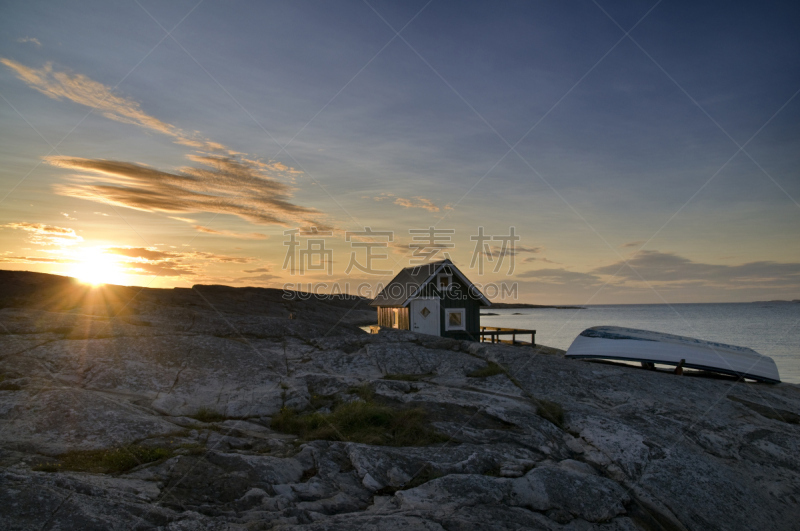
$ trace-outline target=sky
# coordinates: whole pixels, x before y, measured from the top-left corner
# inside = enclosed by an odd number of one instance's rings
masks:
[[[295,288],[372,295],[401,268],[448,257],[493,300],[549,304],[736,302],[800,298],[800,6],[795,2],[560,1],[556,2],[356,1],[331,2],[99,1],[60,2],[4,1],[0,21],[0,268],[65,274],[87,281],[154,287],[187,287],[198,284]]]

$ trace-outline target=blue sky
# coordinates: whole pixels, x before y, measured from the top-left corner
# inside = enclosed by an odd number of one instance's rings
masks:
[[[385,277],[344,273],[354,249],[344,233],[367,227],[396,233],[378,268],[395,270],[409,265],[409,230],[433,226],[455,230],[450,257],[475,281],[517,283],[521,301],[546,303],[687,302],[800,298],[800,178],[798,174],[800,106],[800,9],[793,3],[704,2],[434,2],[121,2],[4,3],[0,32],[0,254],[2,267],[91,276],[105,270],[109,281],[155,286],[183,286],[207,282],[278,287],[287,282],[387,282]],[[282,269],[287,249],[284,231],[313,225],[332,230],[325,243],[333,252],[332,275],[307,271],[303,276]],[[513,225],[520,239],[509,276],[510,252],[500,272],[469,269],[479,225],[492,235],[506,235]]]

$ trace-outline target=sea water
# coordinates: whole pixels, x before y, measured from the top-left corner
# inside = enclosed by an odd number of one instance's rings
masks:
[[[761,354],[769,356],[776,362],[782,382],[800,383],[800,303],[767,302],[761,303],[646,305],[594,305],[579,309],[524,308],[520,309],[505,309],[483,308],[482,313],[495,313],[499,315],[481,315],[481,325],[537,330],[535,343],[566,350],[581,331],[592,326],[610,325],[656,331],[751,348]]]

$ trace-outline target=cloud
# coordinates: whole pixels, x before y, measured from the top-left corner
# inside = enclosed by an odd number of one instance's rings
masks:
[[[267,235],[259,233],[238,233],[233,231],[213,229],[199,225],[194,225],[194,227],[197,231],[205,233],[241,239],[248,239],[259,240],[268,239]]]
[[[612,275],[630,282],[639,282],[670,283],[675,282],[682,283],[693,282],[702,284],[729,287],[751,287],[755,285],[775,285],[800,286],[800,263],[780,263],[772,261],[762,261],[733,265],[710,264],[693,261],[675,254],[653,251],[638,251],[627,263],[620,261],[592,270],[591,274],[602,275]]]
[[[95,109],[108,118],[119,122],[137,125],[157,132],[175,137],[184,137],[183,133],[173,126],[145,113],[137,102],[118,95],[110,88],[83,75],[54,71],[52,63],[46,63],[41,69],[31,68],[6,58],[0,58],[1,63],[15,72],[18,78],[39,92],[55,100],[66,100]]]
[[[436,206],[431,200],[417,196],[412,199],[408,199],[399,197],[394,200],[394,204],[407,208],[418,208],[426,210],[430,212],[440,212],[440,207]]]
[[[243,272],[252,274],[257,273],[268,273],[272,271],[272,266],[265,266],[267,267],[263,267],[247,270],[243,270]]]
[[[244,264],[253,262],[256,259],[249,257],[235,257],[217,254],[213,253],[196,251],[191,253],[186,253],[185,256],[191,258],[207,260],[215,262],[228,263],[235,263]]]
[[[297,205],[291,202],[292,189],[286,184],[261,172],[252,166],[230,157],[191,154],[190,158],[201,167],[185,167],[175,172],[162,171],[138,164],[128,162],[59,156],[46,157],[46,161],[54,166],[82,172],[70,183],[56,185],[56,192],[63,195],[145,211],[178,214],[205,212],[234,215],[254,224],[289,226],[293,224],[305,224],[314,225],[321,229],[332,230],[321,219],[321,214],[317,209]]]
[[[636,247],[636,248],[640,247],[644,245],[645,241],[641,240],[637,241],[634,241],[625,243],[619,246],[621,248],[632,248]]]
[[[39,245],[55,245],[66,246],[75,244],[83,241],[83,238],[75,233],[74,229],[36,223],[17,222],[4,225],[1,227],[23,230],[30,233],[30,242]]]
[[[291,181],[300,172],[277,161],[263,161],[250,158],[221,144],[202,137],[196,132],[188,132],[146,113],[136,101],[125,97],[113,89],[86,76],[57,70],[49,62],[41,68],[32,68],[7,58],[0,58],[0,62],[14,72],[18,78],[32,88],[53,99],[70,101],[97,111],[111,120],[136,126],[171,137],[175,143],[187,146],[199,151],[187,157],[197,166],[180,168],[177,172],[160,171],[144,165],[129,162],[62,157],[50,157],[46,159],[52,165],[83,172],[71,183],[58,185],[55,191],[63,195],[152,212],[174,213],[213,212],[233,215],[255,224],[270,225],[308,224],[323,228],[331,228],[320,220],[321,213],[314,208],[302,207],[291,202],[293,189],[279,179]]]
[[[120,264],[131,273],[164,276],[194,276],[201,275],[203,266],[216,263],[229,264],[247,264],[256,260],[250,257],[238,257],[200,251],[185,252],[173,251],[162,251],[154,248],[128,247],[108,247],[103,252],[129,259]]]
[[[281,278],[277,276],[270,274],[263,274],[255,276],[243,277],[236,279],[236,283],[242,283],[250,285],[263,285],[274,284],[275,280]]]
[[[513,256],[515,257],[520,254],[525,253],[536,254],[542,252],[542,247],[530,247],[515,245],[514,247],[508,246],[504,249],[501,245],[490,245],[487,252],[486,247],[482,250],[479,253],[491,258],[499,257],[500,258],[507,256]]]
[[[558,263],[543,257],[526,257],[521,261],[524,263],[531,263],[536,261],[540,261],[546,263],[552,264],[556,264]]]
[[[186,253],[168,252],[150,248],[109,247],[104,250],[105,253],[121,256],[132,259],[121,263],[129,272],[136,274],[146,274],[160,276],[189,276],[197,274],[197,266],[185,263]]]
[[[130,258],[139,259],[149,261],[178,261],[188,259],[201,260],[228,263],[249,263],[254,261],[254,258],[246,257],[236,257],[200,251],[187,252],[167,251],[161,251],[157,249],[149,248],[113,247],[105,248],[105,252]]]
[[[77,263],[77,261],[72,259],[62,258],[33,257],[12,256],[0,257],[0,262],[5,263]]]
[[[155,249],[111,247],[105,249],[104,252],[131,258],[137,258],[150,261],[169,260],[175,259],[180,257],[181,253],[176,253],[161,251]]]
[[[46,63],[42,68],[29,67],[7,58],[0,58],[0,63],[13,70],[18,78],[32,88],[55,100],[66,100],[96,110],[109,119],[119,122],[138,126],[171,137],[175,143],[187,146],[203,152],[236,156],[243,155],[222,144],[203,137],[197,132],[188,132],[174,125],[165,122],[145,112],[139,103],[120,94],[114,89],[81,74],[55,70],[51,62]],[[273,169],[284,167],[284,171],[292,173],[301,173],[276,162],[246,161]],[[30,42],[39,42],[30,38]]]
[[[396,197],[394,193],[384,192],[386,193],[382,193],[378,196],[372,198],[376,201],[382,201],[389,198]],[[362,196],[363,200],[364,199],[370,198],[367,196]]]
[[[531,279],[550,284],[589,286],[601,285],[601,278],[595,274],[572,271],[562,268],[549,268],[547,269],[540,269],[523,272],[516,275],[518,278]]]
[[[17,41],[19,43],[29,43],[34,44],[37,48],[42,46],[42,43],[36,38],[32,38],[25,36],[27,37],[18,38]]]

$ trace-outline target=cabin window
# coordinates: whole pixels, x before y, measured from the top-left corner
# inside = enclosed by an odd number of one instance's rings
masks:
[[[452,285],[452,275],[450,274],[443,273],[438,275],[437,282],[438,287],[441,291],[445,291],[451,289]]]
[[[463,308],[456,308],[454,309],[445,309],[445,331],[466,331],[466,310]]]
[[[399,309],[397,308],[393,308],[391,312],[391,327],[394,328],[399,328]]]

